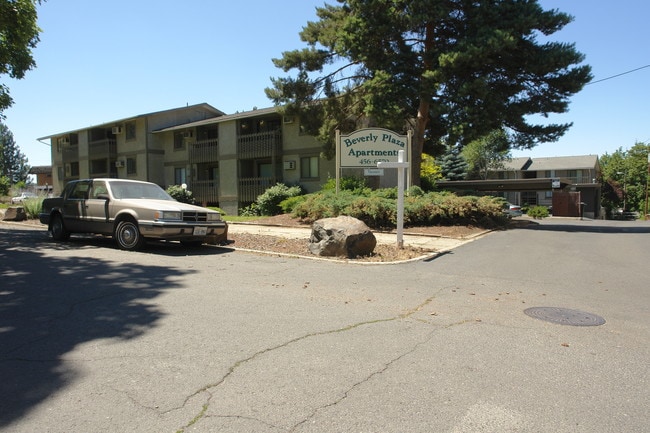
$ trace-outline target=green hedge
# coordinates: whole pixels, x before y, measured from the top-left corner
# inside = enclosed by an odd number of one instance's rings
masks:
[[[423,193],[419,189],[405,197],[404,226],[415,226],[469,224],[490,227],[504,225],[506,220],[502,210],[502,199],[495,197],[457,196],[453,194],[435,192]],[[396,188],[366,191],[364,195],[350,191],[339,191],[338,195],[334,191],[326,190],[307,195],[293,207],[292,216],[311,222],[323,218],[349,215],[364,221],[369,227],[376,228],[395,227],[397,218]]]

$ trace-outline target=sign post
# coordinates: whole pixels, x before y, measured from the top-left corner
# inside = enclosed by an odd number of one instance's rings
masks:
[[[401,249],[404,245],[403,238],[404,203],[404,170],[409,167],[409,162],[404,162],[404,150],[398,150],[398,162],[377,162],[377,168],[397,168],[398,183],[397,184],[398,193],[397,204],[397,247]]]

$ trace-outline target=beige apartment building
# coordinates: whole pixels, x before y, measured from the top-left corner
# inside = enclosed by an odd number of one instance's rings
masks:
[[[313,136],[302,134],[297,119],[282,116],[276,107],[249,111],[228,115],[208,104],[202,104],[138,115],[84,128],[53,134],[38,140],[49,140],[51,147],[52,183],[55,194],[60,192],[67,181],[83,178],[108,177],[144,180],[156,183],[163,187],[185,184],[200,204],[220,206],[227,214],[236,215],[239,209],[251,203],[270,186],[280,182],[290,185],[300,184],[307,192],[317,191],[329,177],[335,177],[335,162],[320,158],[321,146]]]

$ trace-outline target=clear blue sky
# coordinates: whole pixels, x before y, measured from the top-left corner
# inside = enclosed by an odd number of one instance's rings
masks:
[[[206,102],[227,113],[272,106],[263,89],[270,86],[270,78],[284,75],[270,61],[284,51],[303,47],[298,34],[307,21],[316,20],[315,7],[323,4],[324,0],[241,0],[237,2],[206,0],[48,0],[39,7],[39,25],[43,31],[39,45],[34,51],[37,68],[27,73],[22,81],[7,80],[15,104],[6,113],[6,124],[31,165],[50,165],[50,147],[35,140],[40,137],[140,114]],[[650,67],[591,85],[572,98],[569,113],[551,117],[554,122],[573,122],[574,126],[559,142],[540,145],[531,151],[515,152],[513,156],[552,156],[611,153],[620,147],[627,150],[637,141],[650,142]],[[575,16],[575,21],[551,39],[575,43],[592,67],[595,81],[650,65],[650,34],[646,28],[650,10],[648,0],[620,0],[616,2],[571,0],[540,0],[544,9],[556,8]]]

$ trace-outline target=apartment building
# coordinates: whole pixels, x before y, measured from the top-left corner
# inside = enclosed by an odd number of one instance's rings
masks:
[[[335,161],[326,161],[320,157],[321,146],[314,137],[302,133],[297,119],[283,116],[276,107],[249,111],[228,115],[207,104],[199,104],[121,119],[90,127],[54,134],[40,139],[51,143],[53,184],[55,193],[60,192],[68,181],[81,178],[104,177],[124,178],[151,181],[165,188],[171,185],[186,185],[200,204],[220,206],[227,214],[236,214],[240,208],[254,202],[257,196],[276,183],[299,184],[308,192],[317,191],[329,177],[335,177]]]

